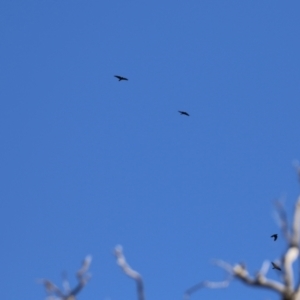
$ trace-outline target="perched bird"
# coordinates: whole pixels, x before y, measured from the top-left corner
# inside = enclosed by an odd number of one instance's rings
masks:
[[[183,111],[177,111],[182,115],[190,116],[187,112]]]
[[[128,81],[128,79],[124,77],[117,75],[113,76],[119,79],[119,81],[126,80]]]
[[[271,238],[274,238],[274,241],[276,241],[278,237],[278,234],[275,234],[271,235]]]
[[[272,269],[276,269],[280,271],[281,271],[281,268],[273,262],[271,262],[271,263],[273,267]]]

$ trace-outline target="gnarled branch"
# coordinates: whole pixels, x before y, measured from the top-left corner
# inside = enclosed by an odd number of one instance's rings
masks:
[[[115,255],[117,259],[117,263],[121,268],[125,274],[136,281],[137,288],[138,300],[145,300],[144,289],[143,281],[141,275],[136,271],[132,269],[126,261],[125,256],[124,257],[122,246],[121,247],[120,245],[115,247],[114,254]]]
[[[275,203],[279,217],[279,224],[286,239],[287,243],[287,249],[281,258],[282,278],[283,282],[268,279],[266,276],[270,266],[270,261],[265,261],[260,269],[255,276],[250,276],[245,265],[241,264],[237,264],[233,266],[221,260],[215,261],[216,264],[227,272],[231,276],[243,282],[248,285],[268,289],[280,294],[283,300],[300,300],[300,280],[295,289],[294,279],[293,264],[299,257],[300,231],[300,196],[299,196],[296,203],[292,223],[291,230],[289,229],[286,212],[281,202],[277,201]],[[203,287],[216,288],[227,287],[230,281],[226,280],[221,282],[215,282],[203,281],[187,290],[185,294],[185,299],[187,300],[191,294]],[[281,272],[280,267],[276,267],[276,272]],[[281,263],[272,263],[275,267]]]
[[[39,282],[43,284],[45,288],[48,295],[47,300],[76,300],[75,296],[79,293],[89,280],[91,277],[91,275],[87,273],[91,263],[92,258],[89,254],[83,261],[81,268],[77,271],[77,276],[78,284],[73,289],[69,289],[69,284],[65,274],[63,280],[64,291],[60,290],[57,286],[47,279],[41,279]]]
[[[262,267],[255,277],[251,277],[248,272],[245,265],[241,264],[237,264],[233,266],[226,262],[221,260],[218,260],[214,263],[223,269],[227,272],[229,277],[225,280],[220,282],[203,281],[192,287],[187,290],[184,295],[184,299],[187,300],[189,299],[190,295],[203,287],[212,288],[227,288],[232,278],[236,278],[240,280],[248,285],[255,286],[275,291],[276,292],[282,294],[286,292],[285,286],[281,283],[273,280],[267,279],[265,276],[268,270],[270,263],[267,261],[264,262]]]

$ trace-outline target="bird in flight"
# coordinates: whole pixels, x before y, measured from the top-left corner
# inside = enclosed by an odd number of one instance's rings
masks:
[[[270,237],[275,239],[273,240],[276,241],[278,237],[278,234],[274,234]]]
[[[119,79],[119,81],[125,80],[128,81],[128,79],[124,77],[117,75],[113,76]]]
[[[271,262],[271,263],[273,267],[272,269],[276,269],[280,271],[281,271],[281,268],[273,262]]]
[[[177,111],[182,115],[190,116],[187,112],[183,111]]]

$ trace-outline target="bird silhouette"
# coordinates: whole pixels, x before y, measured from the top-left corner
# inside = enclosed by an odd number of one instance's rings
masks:
[[[273,262],[271,262],[271,263],[273,267],[272,269],[276,269],[280,271],[281,271],[281,268]]]
[[[124,77],[117,75],[113,76],[119,79],[119,81],[125,80],[128,81],[128,79]]]
[[[278,234],[275,234],[271,235],[271,238],[274,238],[274,241],[276,241],[278,237]]]
[[[182,115],[190,116],[187,112],[183,111],[177,111]]]

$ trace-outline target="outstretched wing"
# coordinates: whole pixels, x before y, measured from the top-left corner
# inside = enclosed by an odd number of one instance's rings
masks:
[[[274,241],[276,241],[278,236],[277,234],[274,234],[270,237],[274,238]]]
[[[182,115],[190,116],[189,115],[187,112],[183,111],[177,111]]]
[[[124,80],[129,80],[127,78],[117,75],[113,76],[119,79],[119,81]]]
[[[277,270],[281,271],[281,268],[274,263],[272,261],[271,263],[273,267],[273,269],[277,269]]]

